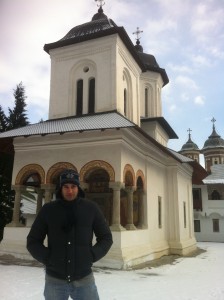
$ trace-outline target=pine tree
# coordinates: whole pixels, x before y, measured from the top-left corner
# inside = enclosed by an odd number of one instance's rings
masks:
[[[26,115],[26,107],[25,98],[26,100],[25,92],[25,88],[22,83],[21,81],[14,91],[15,105],[13,109],[8,108],[9,112],[9,116],[5,119],[7,119],[7,130],[9,130],[17,128],[28,125],[29,124],[28,119]]]
[[[10,222],[12,218],[14,198],[14,191],[11,190],[11,180],[13,164],[13,155],[11,154],[4,153],[0,153],[0,241],[2,240],[4,227]]]
[[[14,191],[11,190],[11,182],[13,166],[14,157],[14,153],[5,153],[1,151],[1,145],[0,148],[0,242],[3,237],[3,232],[5,225],[11,222],[13,210],[14,202]],[[26,105],[25,100],[26,98],[25,93],[25,89],[21,81],[14,91],[15,103],[13,110],[9,108],[9,114],[7,118],[0,106],[0,131],[6,131],[28,125],[29,123],[26,114]]]
[[[6,117],[1,105],[0,106],[0,132],[3,132],[7,130],[7,122]]]

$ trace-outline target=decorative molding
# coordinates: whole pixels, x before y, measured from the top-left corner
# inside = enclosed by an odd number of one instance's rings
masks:
[[[133,167],[129,164],[126,164],[124,168],[123,175],[123,181],[125,184],[125,186],[134,186],[135,184],[135,175]],[[132,178],[130,178],[130,181],[132,182],[126,182],[126,176],[128,172],[130,173]]]
[[[96,169],[104,169],[108,174],[110,178],[110,182],[114,182],[115,180],[115,172],[112,166],[108,163],[104,161],[100,160],[94,160],[96,161],[92,161],[83,166],[80,172],[80,180],[81,182],[85,182],[85,178],[87,177],[90,172]]]
[[[36,164],[30,164],[25,166],[18,172],[18,173],[16,177],[15,184],[16,185],[23,185],[23,180],[24,182],[25,178],[32,174],[37,173],[40,177],[41,181],[40,184],[43,184],[45,181],[45,172],[43,168],[40,165]]]
[[[106,52],[111,51],[111,47],[107,46],[103,47],[99,47],[95,49],[92,49],[85,51],[82,49],[78,51],[74,54],[74,51],[71,51],[72,48],[68,49],[67,48],[68,52],[64,53],[64,56],[62,57],[57,57],[56,55],[62,55],[60,54],[62,53],[58,54],[58,52],[54,57],[56,62],[61,62],[70,60],[79,59],[83,57],[84,55],[88,57],[89,56],[93,56],[93,55]],[[75,45],[69,45],[71,47]],[[70,50],[71,53],[69,53]],[[64,49],[62,50],[64,51]]]

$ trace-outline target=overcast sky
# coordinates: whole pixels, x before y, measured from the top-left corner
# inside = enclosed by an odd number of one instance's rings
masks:
[[[216,119],[215,125],[218,133],[224,138],[224,0],[105,0],[104,13],[119,26],[123,26],[135,45],[135,37],[132,33],[139,27],[143,31],[140,41],[146,53],[153,54],[161,68],[165,69],[171,82],[162,89],[163,115],[180,138],[178,140],[173,140],[169,143],[169,147],[179,151],[188,138],[188,127],[192,130],[192,139],[201,149],[212,130],[212,117]],[[7,115],[8,109],[14,105],[13,91],[21,80],[25,87],[27,99],[27,111],[30,122],[35,123],[48,118],[48,114],[50,79],[50,57],[43,49],[44,44],[60,40],[71,28],[89,21],[98,10],[95,0],[0,0],[0,103]]]

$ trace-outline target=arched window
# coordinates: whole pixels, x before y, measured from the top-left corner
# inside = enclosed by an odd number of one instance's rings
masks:
[[[145,88],[145,117],[148,117],[149,115],[149,92],[148,88]]]
[[[83,80],[81,79],[77,81],[77,105],[76,109],[77,115],[82,115],[83,111]]]
[[[217,190],[213,190],[213,191],[211,195],[212,200],[220,200],[220,195],[218,191]]]
[[[89,92],[88,107],[88,113],[94,113],[95,111],[95,78],[93,78],[89,80]]]
[[[31,173],[33,174],[28,175],[24,180],[23,184],[26,186],[33,187],[39,187],[41,182],[41,180],[39,174],[35,173]]]
[[[127,91],[125,87],[124,92],[124,115],[127,116]]]

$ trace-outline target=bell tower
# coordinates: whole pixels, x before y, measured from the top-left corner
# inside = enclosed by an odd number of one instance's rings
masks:
[[[224,164],[224,141],[221,137],[216,131],[215,124],[216,121],[214,117],[211,121],[213,124],[212,129],[213,127],[212,133],[205,142],[203,148],[202,147],[201,152],[204,156],[205,162],[205,167],[206,171],[210,172],[210,168],[212,165],[219,164]]]
[[[179,153],[188,157],[198,162],[199,164],[199,159],[200,151],[197,145],[192,141],[191,136],[191,131],[192,131],[189,127],[188,132],[188,136],[189,134],[188,140],[182,147]]]

